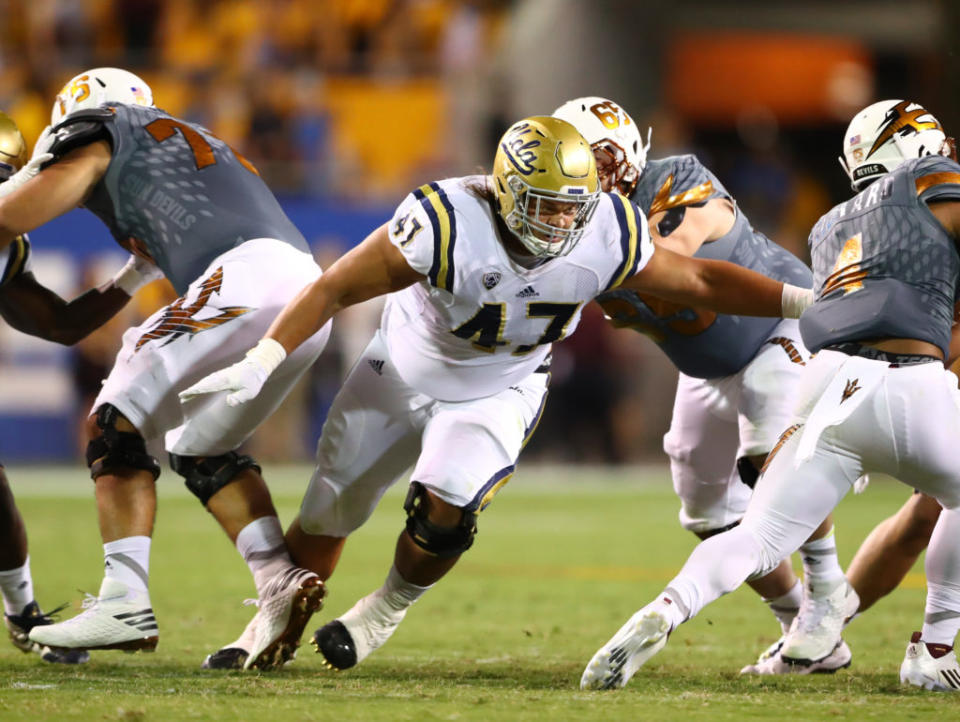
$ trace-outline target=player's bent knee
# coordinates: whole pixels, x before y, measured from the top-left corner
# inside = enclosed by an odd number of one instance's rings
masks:
[[[91,478],[95,480],[106,474],[114,474],[131,470],[142,470],[150,472],[155,480],[160,476],[160,466],[156,459],[148,453],[144,439],[136,431],[121,431],[117,429],[118,423],[125,426],[131,426],[116,407],[108,403],[99,407],[88,422],[88,431],[91,437],[86,450],[86,460],[91,473]]]
[[[406,532],[414,543],[428,553],[441,558],[451,558],[461,554],[472,546],[477,530],[476,521],[478,515],[474,512],[462,509],[460,522],[454,526],[444,526],[436,524],[429,519],[429,506],[426,487],[421,483],[412,481],[403,507],[407,513]]]
[[[254,469],[259,473],[262,469],[251,456],[241,455],[234,450],[221,455],[206,457],[183,456],[170,453],[171,468],[177,473],[184,477],[186,486],[201,502],[205,506],[218,491],[236,479],[239,473],[247,469]]]

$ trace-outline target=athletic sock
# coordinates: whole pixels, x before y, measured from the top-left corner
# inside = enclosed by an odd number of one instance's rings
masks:
[[[25,606],[34,600],[34,594],[29,556],[21,567],[9,570],[0,571],[0,592],[3,598],[4,607],[6,615],[19,615]]]
[[[960,512],[944,509],[941,513],[927,548],[925,560],[925,571],[927,579],[927,594],[924,622],[921,635],[923,641],[929,644],[941,644],[953,647],[960,625],[960,542]]]
[[[783,633],[787,632],[793,620],[799,612],[799,607],[802,601],[803,595],[803,585],[798,579],[795,584],[788,592],[781,596],[773,599],[763,599],[780,623]]]
[[[829,594],[845,581],[845,577],[837,556],[835,536],[835,530],[832,526],[827,535],[820,539],[806,542],[800,548],[804,572],[805,582],[812,595],[816,597],[822,597]]]
[[[277,516],[266,516],[255,520],[243,528],[237,536],[236,547],[251,571],[258,593],[268,581],[280,571],[293,565],[288,552],[279,520]]]
[[[105,564],[105,577],[121,582],[126,585],[129,590],[139,592],[148,593],[149,558],[151,542],[151,538],[147,536],[132,536],[103,544]]]

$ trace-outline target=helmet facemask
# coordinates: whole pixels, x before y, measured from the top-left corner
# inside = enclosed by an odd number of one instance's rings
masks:
[[[570,252],[583,235],[586,225],[592,217],[599,201],[599,192],[589,193],[579,188],[569,188],[556,192],[536,188],[527,184],[520,175],[513,175],[508,181],[509,191],[513,197],[513,210],[504,220],[524,247],[535,256],[549,258],[563,256]],[[569,227],[554,225],[541,219],[559,214],[565,205],[563,216],[572,216]]]

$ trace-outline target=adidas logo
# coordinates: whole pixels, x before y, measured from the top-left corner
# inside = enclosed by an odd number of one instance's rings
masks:
[[[516,298],[523,298],[538,297],[539,293],[530,285],[528,285],[516,294]]]
[[[128,625],[141,631],[153,631],[158,629],[152,608],[147,608],[136,612],[131,612],[114,615],[114,618]]]
[[[370,360],[368,363],[377,375],[382,375],[382,371],[384,363],[384,360]]]

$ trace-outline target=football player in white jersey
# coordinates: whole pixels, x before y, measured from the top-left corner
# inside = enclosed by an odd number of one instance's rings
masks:
[[[58,343],[72,345],[102,325],[119,311],[143,284],[160,277],[158,269],[147,261],[133,257],[110,282],[97,289],[93,289],[68,302],[38,282],[31,269],[31,245],[25,234],[0,251],[0,316],[12,327],[24,333]],[[44,613],[35,600],[25,525],[17,507],[2,464],[0,464],[0,595],[3,599],[5,623],[13,644],[23,651],[38,653],[44,661],[68,664],[84,663],[90,657],[86,651],[53,648],[31,641],[27,635],[34,627],[53,624],[55,611]],[[27,146],[17,126],[9,116],[0,111],[0,184],[27,164]]]
[[[737,525],[742,517],[761,465],[791,418],[800,374],[808,358],[796,319],[745,318],[712,313],[662,303],[620,290],[603,294],[597,299],[616,328],[634,328],[652,337],[680,371],[670,428],[662,444],[670,459],[674,487],[681,501],[680,522],[702,540]],[[650,130],[645,143],[634,120],[619,104],[605,98],[591,96],[569,100],[553,114],[573,124],[593,147],[602,189],[619,192],[636,203],[647,217],[653,243],[684,255],[727,260],[776,278],[810,285],[810,270],[797,258],[754,229],[721,182],[691,154],[648,160]],[[845,579],[837,557],[832,521],[829,517],[800,549],[808,596],[787,558],[769,574],[747,582],[766,602],[784,634],[740,673],[791,673],[831,672],[850,665],[851,651],[843,640],[826,658],[795,665],[780,656],[787,633],[803,602],[815,608]]]
[[[514,472],[519,454],[540,418],[547,393],[551,344],[575,330],[583,305],[605,290],[621,286],[636,287],[682,302],[774,316],[799,311],[808,293],[730,264],[696,260],[652,247],[642,213],[622,196],[601,193],[592,151],[570,123],[541,115],[514,123],[499,142],[492,175],[449,179],[424,185],[408,195],[391,219],[343,257],[280,314],[265,338],[239,363],[208,376],[180,395],[182,399],[225,390],[228,405],[253,400],[275,365],[342,307],[388,293],[380,327],[334,400],[318,446],[317,465],[299,513],[285,536],[295,561],[326,579],[332,574],[347,537],[367,519],[385,490],[411,465],[415,468],[404,507],[408,520],[396,543],[394,563],[383,586],[316,632],[313,640],[330,665],[343,670],[360,662],[389,638],[413,603],[440,579],[473,543],[478,516]],[[255,619],[239,640],[212,656],[242,654],[255,630]]]
[[[925,561],[928,591],[922,631],[913,633],[900,670],[901,682],[930,689],[960,691],[960,669],[952,646],[960,626],[960,469],[957,464],[956,440],[960,434],[960,394],[956,376],[945,369],[960,281],[960,165],[945,154],[945,136],[939,122],[920,105],[893,99],[872,104],[855,116],[845,134],[843,161],[857,195],[825,214],[809,234],[816,299],[799,321],[804,342],[816,355],[805,368],[795,418],[768,457],[741,525],[701,543],[662,593],[635,614],[590,660],[581,678],[582,689],[622,688],[641,666],[664,647],[671,631],[748,578],[773,568],[807,538],[863,474],[874,471],[905,479],[943,505]],[[856,612],[859,601],[853,588],[844,583],[795,642],[814,657],[834,649],[845,621]]]

